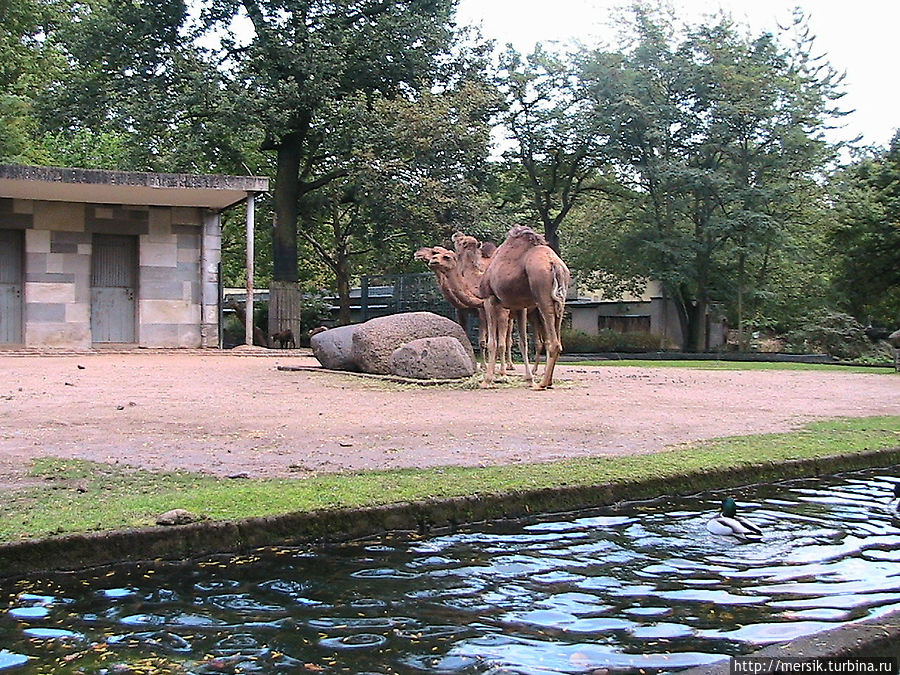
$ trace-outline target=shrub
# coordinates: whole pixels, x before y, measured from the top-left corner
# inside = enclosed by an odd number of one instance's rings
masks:
[[[657,335],[645,332],[620,332],[608,329],[602,329],[595,335],[591,335],[578,331],[564,330],[562,338],[564,352],[569,353],[591,353],[614,352],[639,353],[657,351],[662,348],[662,338]]]
[[[800,326],[787,336],[788,348],[794,351],[824,353],[843,359],[853,359],[858,358],[869,350],[869,343],[862,325],[849,315],[827,309],[822,309],[808,315],[802,319]]]
[[[315,328],[330,322],[331,318],[330,303],[326,294],[322,291],[317,291],[303,295],[300,317],[300,327],[302,332],[306,333]]]

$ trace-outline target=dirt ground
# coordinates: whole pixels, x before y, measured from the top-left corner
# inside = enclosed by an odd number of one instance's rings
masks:
[[[229,352],[147,353],[20,356],[0,354],[0,488],[26,483],[30,457],[50,456],[122,463],[154,470],[180,469],[224,476],[297,476],[349,469],[532,462],[587,455],[610,455],[659,451],[673,445],[715,437],[791,430],[813,420],[843,416],[900,415],[900,376],[843,372],[787,371],[720,371],[687,369],[558,366],[556,388],[541,393],[513,385],[492,390],[401,386],[325,371],[279,371],[276,366],[317,366],[307,350],[263,356]]]

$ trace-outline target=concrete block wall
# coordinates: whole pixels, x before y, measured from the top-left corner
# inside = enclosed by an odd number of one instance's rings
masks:
[[[154,207],[150,209],[148,233],[139,238],[139,299],[138,306],[140,345],[148,347],[201,347],[200,245],[201,241],[202,214],[199,209]]]
[[[220,257],[219,216],[197,208],[117,206],[7,199],[0,199],[0,226],[25,230],[24,310],[24,341],[27,346],[45,346],[78,349],[91,349],[91,269],[92,235],[96,233],[137,235],[139,263],[136,310],[137,318],[136,336],[140,346],[162,348],[213,346],[218,345],[217,274]]]

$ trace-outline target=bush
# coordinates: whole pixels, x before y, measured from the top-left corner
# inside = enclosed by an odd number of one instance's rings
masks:
[[[300,325],[301,331],[308,334],[309,331],[319,326],[324,325],[331,321],[330,303],[326,294],[321,291],[304,294],[301,308],[300,321]]]
[[[591,335],[578,331],[564,330],[562,338],[564,353],[594,353],[613,352],[642,353],[661,350],[662,346],[662,338],[654,334],[643,332],[630,332],[624,333],[607,329],[602,329],[595,335]]]
[[[849,315],[827,309],[822,309],[805,316],[798,327],[787,336],[788,348],[793,351],[823,353],[842,359],[856,359],[869,351],[870,345],[862,325]]]

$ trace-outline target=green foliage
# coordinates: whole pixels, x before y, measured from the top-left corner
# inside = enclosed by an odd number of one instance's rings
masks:
[[[504,204],[521,205],[530,218],[541,222],[548,243],[556,250],[560,250],[559,230],[570,211],[592,193],[604,188],[610,181],[602,174],[606,161],[604,146],[607,139],[597,125],[597,118],[582,90],[572,76],[571,63],[539,46],[525,58],[510,47],[501,57],[498,85],[507,98],[507,108],[500,117],[515,144],[504,154],[509,163],[502,177],[511,182],[501,187]]]
[[[318,292],[304,293],[300,318],[300,323],[301,331],[308,334],[310,330],[329,323],[331,319],[330,300],[327,295],[320,291]]]
[[[34,102],[62,68],[64,62],[61,52],[45,37],[52,33],[59,21],[65,3],[54,0],[17,0],[0,2],[0,130],[0,161],[15,162],[30,162],[34,155],[33,146],[39,133],[39,122],[34,110]]]
[[[705,308],[719,302],[744,336],[761,324],[783,334],[816,308],[838,306],[865,324],[900,326],[899,233],[900,138],[837,173],[825,191],[819,184],[835,153],[820,133],[839,114],[840,78],[816,52],[802,14],[782,33],[753,35],[724,15],[698,25],[683,25],[650,4],[637,3],[624,23],[622,46],[558,54],[541,47],[528,56],[507,50],[493,69],[488,47],[463,35],[453,24],[454,0],[206,0],[199,22],[189,23],[186,0],[18,0],[0,5],[0,161],[159,171],[250,173],[274,178],[274,195],[258,200],[255,275],[259,287],[275,279],[297,279],[303,288],[336,288],[343,297],[361,273],[410,271],[415,248],[447,239],[457,227],[499,243],[512,224],[540,224],[584,284],[616,293],[658,278],[677,305],[692,348],[702,345]],[[238,207],[224,216],[223,265],[226,285],[244,285],[244,212]],[[486,162],[491,126],[502,121],[512,143],[501,162]]]
[[[805,317],[798,328],[788,335],[788,342],[792,351],[825,353],[843,359],[854,359],[859,357],[869,349],[869,343],[862,325],[849,315],[827,309],[821,309]]]
[[[663,340],[659,335],[643,332],[621,332],[608,329],[600,329],[596,335],[592,335],[578,331],[564,330],[562,340],[564,353],[604,353],[608,352],[641,353],[657,351],[663,348]]]
[[[703,344],[706,309],[713,300],[728,299],[740,324],[750,305],[771,288],[773,263],[788,241],[796,241],[796,226],[815,191],[814,177],[830,156],[830,148],[819,138],[826,121],[836,113],[831,104],[839,96],[839,78],[832,69],[814,59],[802,15],[791,29],[798,42],[785,48],[769,33],[750,39],[723,16],[703,26],[690,26],[679,33],[671,20],[639,4],[629,25],[634,40],[632,48],[623,52],[588,52],[580,59],[578,75],[593,104],[596,123],[608,141],[604,151],[617,168],[624,189],[617,196],[630,202],[621,212],[630,218],[614,246],[630,264],[632,275],[662,280],[670,298],[677,302],[687,329],[687,349],[697,349]]]
[[[897,260],[900,249],[900,131],[887,149],[877,151],[835,175],[832,191],[836,201],[836,221],[830,232],[829,249],[837,261],[835,285],[849,311],[859,320],[893,328],[900,326],[900,265]]]

